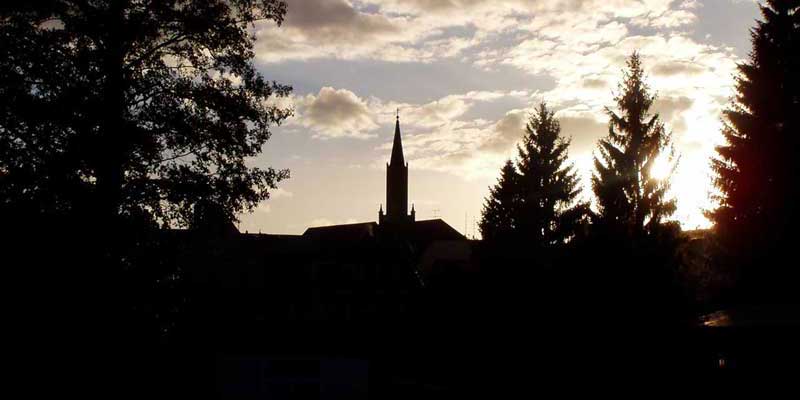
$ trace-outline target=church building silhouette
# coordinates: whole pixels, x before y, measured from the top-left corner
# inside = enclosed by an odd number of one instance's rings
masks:
[[[398,114],[396,121],[393,144],[390,161],[387,165],[386,186],[386,199],[387,209],[385,215],[381,206],[379,213],[379,223],[382,225],[401,225],[415,223],[415,212],[413,204],[410,215],[407,211],[408,201],[408,165],[404,159]]]
[[[402,144],[399,115],[396,119],[392,149],[390,159],[387,164],[386,183],[386,211],[380,206],[377,223],[373,222],[315,227],[308,228],[302,236],[320,239],[340,240],[347,239],[354,240],[377,236],[404,239],[424,246],[436,241],[466,240],[466,237],[441,219],[437,219],[417,221],[414,206],[408,212],[408,174],[409,164],[405,161]]]

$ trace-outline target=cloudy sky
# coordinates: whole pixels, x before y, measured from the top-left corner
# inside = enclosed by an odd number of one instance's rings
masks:
[[[300,234],[309,226],[376,220],[379,205],[385,201],[385,167],[391,147],[395,110],[399,108],[406,157],[409,164],[409,201],[416,205],[418,219],[441,217],[458,230],[472,235],[489,187],[494,184],[504,160],[513,156],[529,111],[543,99],[558,113],[564,135],[572,138],[570,157],[583,176],[587,195],[594,143],[608,131],[603,106],[611,106],[626,58],[633,50],[641,51],[651,87],[659,95],[655,107],[673,133],[680,162],[673,179],[673,191],[679,205],[675,218],[688,230],[709,225],[703,215],[710,189],[708,160],[720,138],[720,113],[731,97],[735,65],[749,54],[749,32],[759,12],[753,0],[290,0],[286,23],[280,28],[267,24],[257,26],[256,63],[266,77],[294,86],[294,96],[285,103],[295,108],[295,116],[278,129],[253,164],[291,169],[292,177],[252,214],[241,216],[240,230]]]

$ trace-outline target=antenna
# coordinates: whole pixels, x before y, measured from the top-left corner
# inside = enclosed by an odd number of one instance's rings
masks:
[[[476,237],[475,233],[476,223],[476,219],[473,215],[472,232],[472,238],[474,241]]]

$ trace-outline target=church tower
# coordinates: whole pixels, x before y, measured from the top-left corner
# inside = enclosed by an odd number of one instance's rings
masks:
[[[398,114],[395,128],[393,144],[390,161],[387,165],[386,194],[386,214],[383,213],[383,207],[379,212],[379,224],[401,224],[414,222],[415,218],[415,211],[413,205],[410,215],[408,212],[408,165],[404,159],[399,122],[399,112]]]

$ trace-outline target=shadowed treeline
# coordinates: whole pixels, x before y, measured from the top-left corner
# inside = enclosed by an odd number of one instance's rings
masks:
[[[720,207],[708,212],[716,227],[706,231],[682,232],[674,221],[675,199],[669,195],[669,179],[651,173],[656,162],[678,163],[669,129],[649,110],[654,100],[638,52],[630,55],[608,112],[609,132],[596,146],[591,202],[584,202],[555,114],[543,103],[531,114],[515,159],[506,162],[486,201],[480,226],[483,240],[468,240],[441,220],[415,221],[415,210],[407,215],[407,173],[397,121],[391,171],[399,192],[378,222],[309,229],[303,236],[239,233],[234,218],[265,200],[289,171],[253,167],[245,161],[259,154],[274,128],[293,113],[273,100],[288,96],[292,88],[266,79],[253,67],[254,23],[264,19],[281,25],[287,11],[286,2],[273,0],[126,2],[61,0],[1,6],[0,24],[0,240],[10,308],[14,365],[30,390],[117,396],[328,398],[405,398],[478,395],[489,397],[561,386],[561,381],[644,372],[671,380],[675,373],[727,378],[726,371],[796,370],[797,270],[792,244],[797,218],[797,162],[800,104],[799,69],[800,5],[795,1],[768,0],[752,33],[753,52],[739,67],[736,95],[725,114],[724,143],[713,160]]]

